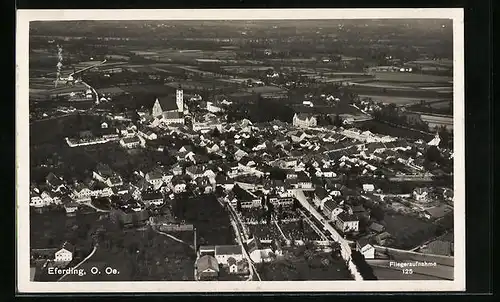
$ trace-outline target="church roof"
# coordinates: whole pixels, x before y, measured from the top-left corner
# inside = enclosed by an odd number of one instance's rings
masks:
[[[159,103],[162,110],[162,111],[166,112],[165,111],[179,110],[178,109],[175,97],[168,95],[170,96],[166,96],[158,97],[157,100]]]
[[[183,117],[181,113],[179,112],[164,112],[163,114],[163,118],[168,120],[169,119],[179,119]],[[163,110],[163,107],[162,108]]]

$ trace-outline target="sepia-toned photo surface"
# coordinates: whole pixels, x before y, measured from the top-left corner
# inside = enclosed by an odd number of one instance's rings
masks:
[[[16,84],[17,289],[20,293],[235,292],[320,292],[465,291],[465,215],[463,17],[462,9],[315,10],[18,10]]]

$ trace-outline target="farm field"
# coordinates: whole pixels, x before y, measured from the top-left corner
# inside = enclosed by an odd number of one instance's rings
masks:
[[[248,89],[249,92],[254,93],[278,93],[285,92],[287,91],[283,89],[278,87],[272,86],[263,86],[261,87],[256,87]]]
[[[137,93],[158,94],[158,95],[163,94],[168,94],[175,93],[175,89],[169,86],[160,84],[156,85],[145,85],[147,84],[142,85],[138,84],[140,85],[134,85],[120,86],[121,89],[128,93],[132,94]]]
[[[416,103],[418,103],[422,100],[427,101],[433,101],[438,99],[440,98],[432,98],[412,97],[390,96],[384,95],[364,94],[360,94],[359,97],[361,99],[366,98],[370,98],[374,101],[376,102],[389,103],[393,103],[399,105],[406,105]]]
[[[453,67],[453,61],[451,60],[414,60],[416,61],[411,61],[406,64],[408,64],[412,65],[413,64],[418,65],[437,66],[441,66],[450,68]]]
[[[390,81],[413,82],[431,82],[446,83],[450,83],[454,80],[452,77],[440,76],[423,74],[413,73],[386,72],[375,72],[375,80],[386,81]]]

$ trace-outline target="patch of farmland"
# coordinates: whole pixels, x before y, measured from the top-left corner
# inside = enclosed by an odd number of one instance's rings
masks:
[[[149,51],[133,51],[131,52],[135,54],[135,55],[144,56],[153,55],[157,55],[158,53],[159,52]]]

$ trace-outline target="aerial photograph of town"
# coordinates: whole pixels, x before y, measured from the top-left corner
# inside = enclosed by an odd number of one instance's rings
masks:
[[[336,20],[212,20],[31,21],[29,25],[29,199],[29,213],[30,282],[115,281],[249,281],[382,280],[454,280],[453,19],[340,19]]]

